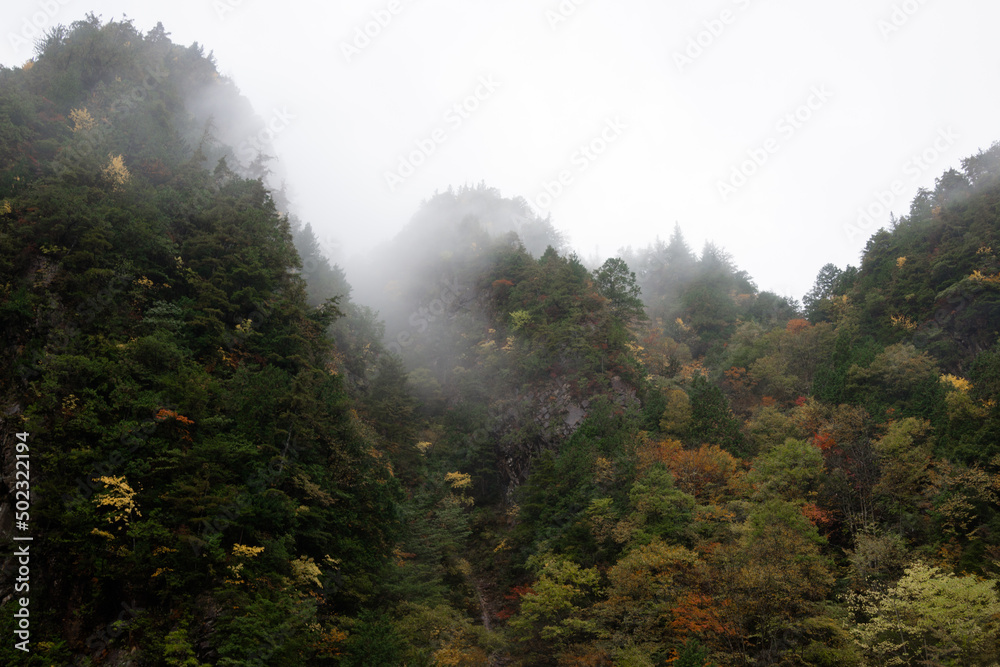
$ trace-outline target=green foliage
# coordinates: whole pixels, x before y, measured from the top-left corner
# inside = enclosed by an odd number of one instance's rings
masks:
[[[753,488],[754,496],[761,500],[775,498],[790,501],[804,501],[815,497],[824,476],[824,463],[820,449],[813,444],[805,441],[789,438],[781,445],[776,446],[755,458],[746,479]]]
[[[510,620],[509,626],[519,642],[539,646],[542,642],[557,650],[582,637],[594,634],[597,628],[595,622],[583,614],[585,604],[597,594],[600,576],[595,568],[584,569],[568,558],[547,553],[528,559],[528,566],[536,570],[537,578],[531,586],[532,591],[522,597],[519,614]]]
[[[594,280],[600,294],[609,301],[612,314],[616,317],[626,322],[645,316],[642,302],[640,298],[641,291],[637,283],[635,274],[621,258],[609,258],[601,267],[594,272]]]
[[[87,664],[128,657],[148,665],[430,665],[532,664],[713,665],[993,664],[1000,608],[994,584],[1000,543],[998,452],[1000,373],[1000,144],[967,159],[916,196],[907,215],[869,239],[859,268],[824,265],[803,304],[763,291],[712,243],[695,256],[680,232],[589,271],[527,203],[480,184],[433,195],[375,260],[346,272],[326,259],[310,224],[291,216],[284,192],[270,190],[267,158],[238,144],[260,121],[199,45],[175,46],[161,25],[144,35],[129,22],[89,17],[46,34],[30,67],[0,70],[0,332],[8,353],[0,362],[5,455],[23,431],[32,433],[32,520],[40,529],[32,581],[33,631],[45,637],[27,664]],[[23,659],[7,644],[0,661]]]
[[[340,663],[352,667],[366,667],[370,665],[385,665],[402,664],[405,647],[392,620],[381,614],[366,612],[353,625],[348,639],[345,644],[346,654]]]
[[[743,456],[747,454],[746,443],[739,421],[734,415],[722,390],[700,375],[696,375],[692,381],[688,393],[692,407],[690,424],[688,428],[688,439],[697,443],[716,444],[736,456]]]
[[[886,591],[875,590],[850,596],[849,602],[856,621],[850,632],[866,658],[865,664],[874,665],[958,664],[967,665],[991,665],[997,658],[996,640],[998,631],[996,618],[1000,610],[1000,602],[993,582],[943,572],[938,568],[918,562],[905,570],[904,576],[893,586]]]
[[[682,439],[686,434],[691,421],[692,412],[690,399],[684,391],[679,389],[672,389],[665,392],[665,405],[659,420],[659,428],[664,433]]]
[[[646,475],[635,482],[629,492],[629,501],[632,512],[627,519],[634,529],[631,541],[637,544],[646,544],[656,537],[669,543],[683,541],[695,506],[695,498],[675,488],[672,475],[663,465],[654,465]]]

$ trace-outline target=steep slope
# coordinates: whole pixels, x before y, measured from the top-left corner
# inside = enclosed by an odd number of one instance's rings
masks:
[[[358,418],[339,373],[327,328],[340,313],[333,302],[311,308],[289,226],[262,183],[231,172],[224,159],[207,160],[212,142],[188,93],[210,89],[222,116],[242,102],[198,49],[175,46],[158,30],[142,36],[128,23],[101,24],[93,18],[52,34],[38,57],[18,70],[0,71],[0,201],[2,362],[3,532],[31,535],[31,648],[39,664],[69,664],[73,655],[100,663],[139,660],[144,664],[215,663],[324,664],[344,651],[345,623],[367,606],[394,544],[399,490],[378,436]],[[25,433],[31,463],[29,520],[14,527],[16,433]],[[14,572],[10,549],[3,572],[5,633],[12,635],[10,604]],[[1,650],[5,664],[26,664],[9,641]],[[201,148],[187,140],[201,135]]]

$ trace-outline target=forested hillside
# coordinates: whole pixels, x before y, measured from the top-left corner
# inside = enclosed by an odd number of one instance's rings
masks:
[[[402,231],[350,272],[329,264],[311,230],[269,180],[269,156],[244,150],[263,123],[200,47],[175,45],[161,26],[144,35],[131,24],[91,18],[50,32],[35,57],[17,69],[0,69],[0,442],[2,452],[0,660],[10,665],[442,665],[803,666],[996,665],[1000,649],[1000,143],[964,160],[915,199],[908,214],[872,236],[857,267],[825,266],[802,302],[759,289],[719,246],[690,249],[679,226],[663,228],[667,239],[587,267],[549,221],[483,183],[431,196]],[[30,587],[19,567],[30,548]]]

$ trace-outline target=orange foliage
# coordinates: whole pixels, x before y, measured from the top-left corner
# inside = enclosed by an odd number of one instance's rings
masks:
[[[194,421],[184,416],[179,414],[174,411],[163,408],[161,408],[158,412],[155,418],[159,421],[163,421],[167,419],[172,418],[181,423],[187,425],[193,425]]]
[[[708,377],[708,370],[704,368],[701,360],[699,359],[683,365],[680,371],[681,378],[686,381],[693,379],[696,375],[700,375],[704,377]]]
[[[644,471],[656,463],[666,463],[674,458],[677,452],[682,450],[683,446],[680,441],[672,439],[667,439],[660,441],[648,441],[641,443],[637,453],[638,455],[639,470]]]
[[[691,591],[687,593],[670,612],[672,617],[670,624],[671,629],[681,638],[691,635],[702,636],[707,633],[719,635],[724,635],[733,633],[720,619],[719,608],[711,596]]]
[[[343,655],[343,643],[348,637],[347,633],[336,628],[331,628],[318,631],[319,636],[313,643],[313,647],[318,653],[320,657],[329,658],[338,657]]]
[[[155,419],[162,422],[171,419],[180,424],[181,438],[186,441],[191,442],[192,440],[188,427],[194,424],[194,421],[174,411],[162,408],[156,414]]]
[[[771,407],[775,405],[777,401],[773,397],[769,396],[763,396],[761,399],[761,405],[764,407]]]
[[[736,459],[717,445],[703,445],[695,450],[681,450],[672,461],[667,462],[667,466],[673,474],[678,488],[700,499],[714,498],[720,494],[740,465]]]
[[[791,319],[786,326],[786,331],[792,334],[796,334],[812,326],[806,319]]]
[[[749,376],[746,368],[734,366],[724,372],[723,387],[729,396],[734,410],[743,411],[750,409],[756,400],[752,392],[758,382]]]
[[[512,281],[505,279],[501,279],[493,281],[492,285],[494,288],[503,287],[510,287],[514,285]]]
[[[805,503],[802,508],[802,513],[814,526],[827,525],[832,523],[834,519],[832,512],[823,509],[812,503]]]
[[[645,470],[656,463],[663,463],[674,477],[677,487],[683,491],[703,500],[716,498],[726,487],[730,479],[739,470],[739,461],[717,445],[702,444],[698,449],[684,449],[680,441],[671,439],[644,443],[638,452],[640,470]]]

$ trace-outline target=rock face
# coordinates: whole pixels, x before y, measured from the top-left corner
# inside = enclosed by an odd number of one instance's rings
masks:
[[[518,394],[499,404],[494,413],[493,427],[489,435],[497,457],[498,469],[504,476],[509,494],[528,477],[533,458],[545,450],[556,449],[577,430],[587,416],[591,401],[578,395],[569,384],[557,380]],[[623,407],[638,402],[635,389],[616,376],[611,379],[612,398],[615,402]]]

